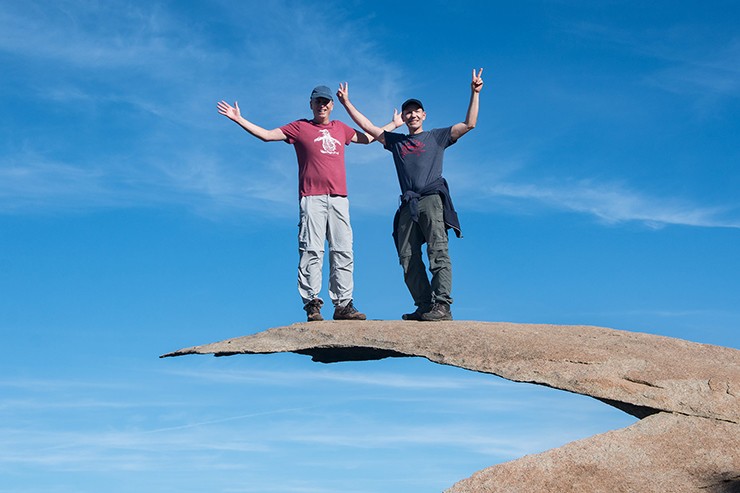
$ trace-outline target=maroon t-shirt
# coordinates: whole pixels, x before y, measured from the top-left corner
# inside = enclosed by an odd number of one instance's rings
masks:
[[[317,124],[310,120],[302,119],[290,123],[280,127],[287,138],[286,142],[295,146],[299,169],[299,197],[329,194],[346,196],[347,192],[344,147],[350,143],[356,131],[340,121],[330,121],[327,125]]]

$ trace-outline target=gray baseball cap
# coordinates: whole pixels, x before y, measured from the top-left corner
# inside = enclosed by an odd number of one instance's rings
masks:
[[[311,100],[319,98],[324,98],[333,101],[333,97],[332,92],[327,86],[318,86],[314,88],[311,94]]]

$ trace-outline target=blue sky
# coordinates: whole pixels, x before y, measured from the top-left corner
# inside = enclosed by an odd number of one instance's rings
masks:
[[[446,152],[445,170],[465,235],[451,241],[456,319],[598,325],[739,348],[740,145],[740,8],[733,2],[609,2],[563,1],[397,3],[384,1],[165,2],[9,0],[0,9],[0,329],[5,348],[0,373],[0,493],[195,492],[367,493],[439,491],[481,468],[632,423],[634,419],[592,399],[411,359],[320,365],[298,355],[157,359],[161,353],[305,320],[296,288],[297,168],[291,146],[258,141],[215,112],[217,100],[239,101],[244,116],[269,129],[309,115],[308,96],[314,85],[348,81],[353,102],[374,121],[384,124],[405,98],[419,97],[427,108],[426,128],[451,125],[465,118],[471,69],[484,66],[479,125]],[[372,318],[393,320],[412,308],[390,240],[390,223],[399,195],[390,155],[376,144],[347,148],[348,181],[355,238],[355,304]],[[350,123],[339,105],[332,116]]]

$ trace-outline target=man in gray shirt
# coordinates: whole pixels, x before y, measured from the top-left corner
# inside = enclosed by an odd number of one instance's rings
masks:
[[[367,133],[380,142],[392,153],[402,194],[401,203],[394,219],[394,237],[406,284],[414,300],[416,311],[402,315],[404,320],[438,321],[452,319],[451,306],[452,269],[448,251],[448,240],[447,229],[452,228],[459,238],[461,230],[451,201],[446,180],[442,176],[444,150],[476,126],[479,106],[479,94],[483,85],[482,68],[478,73],[472,71],[471,94],[465,121],[446,128],[423,131],[423,125],[426,115],[423,104],[417,99],[409,99],[403,103],[400,114],[394,111],[394,121],[401,120],[408,128],[408,135],[385,131],[375,125],[350,103],[347,84],[341,84],[337,96],[353,120]],[[421,247],[427,242],[427,252],[432,280],[428,278],[422,258]]]

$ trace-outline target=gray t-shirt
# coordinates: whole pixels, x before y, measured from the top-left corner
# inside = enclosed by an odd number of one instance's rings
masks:
[[[446,148],[455,143],[451,135],[451,127],[423,131],[415,135],[408,135],[390,132],[384,132],[385,148],[392,153],[402,194],[410,190],[417,193],[431,183],[441,178],[443,169],[443,155]]]

